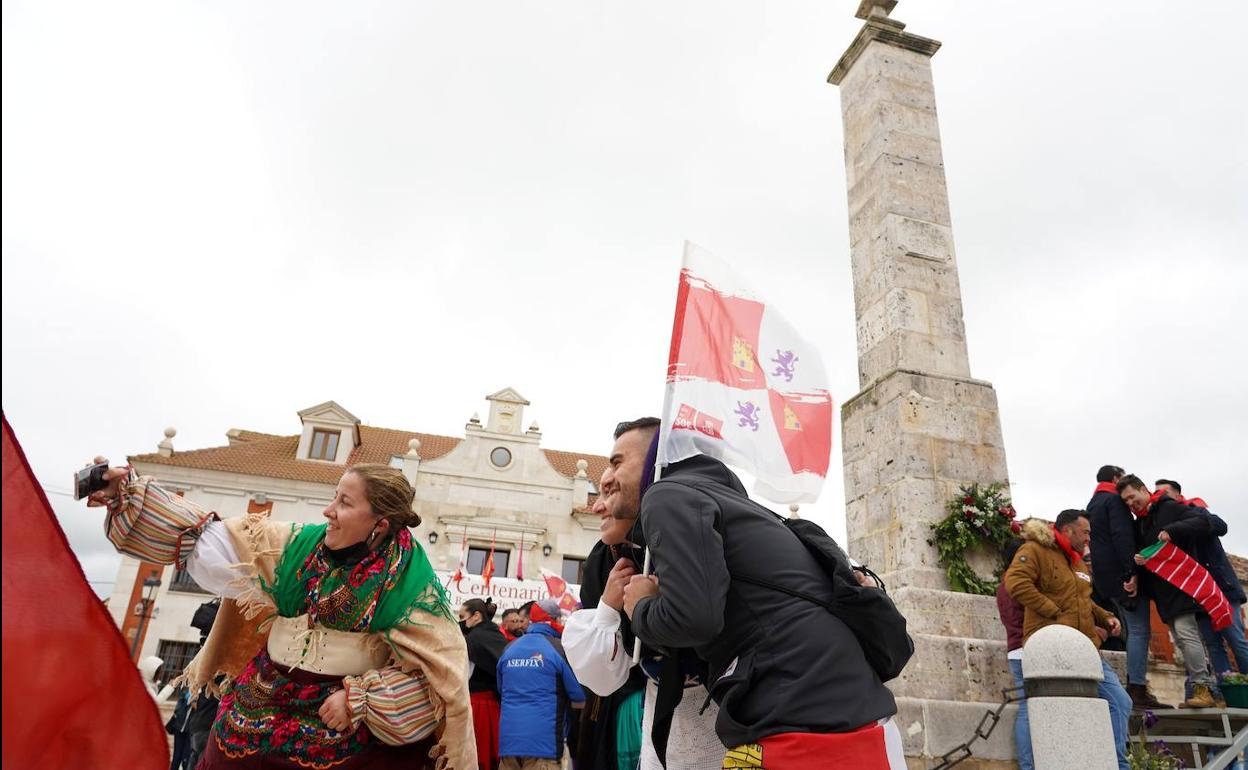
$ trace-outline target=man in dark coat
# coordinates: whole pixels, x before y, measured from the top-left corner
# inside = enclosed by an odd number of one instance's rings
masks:
[[[747,576],[830,602],[833,589],[831,579],[779,516],[750,500],[739,479],[720,462],[702,455],[667,465],[640,500],[640,520],[656,574],[633,576],[625,592],[624,607],[636,636],[655,648],[692,648],[708,666],[711,696],[720,707],[715,729],[732,760],[761,754],[761,765],[771,769],[852,766],[865,770],[904,768],[899,733],[892,719],[897,709],[892,695],[868,663],[854,634],[841,620],[813,602],[737,578]],[[639,488],[631,483],[620,483],[623,490]]]
[[[1182,650],[1192,696],[1181,705],[1185,708],[1209,708],[1215,705],[1212,689],[1215,680],[1209,670],[1207,655],[1196,617],[1203,610],[1195,599],[1171,583],[1147,570],[1142,570],[1123,586],[1129,595],[1135,595],[1141,587],[1153,597],[1160,616],[1170,627],[1177,643]],[[1117,483],[1121,497],[1139,520],[1141,548],[1146,548],[1158,542],[1170,542],[1190,556],[1196,552],[1198,544],[1210,536],[1211,526],[1208,517],[1160,492],[1150,493],[1142,480],[1133,475],[1125,475]],[[1137,555],[1136,564],[1143,564],[1143,557]]]
[[[1215,633],[1207,614],[1201,614],[1198,619],[1215,674],[1232,670],[1227,651],[1229,646],[1240,672],[1248,672],[1248,641],[1245,637],[1243,615],[1243,607],[1248,598],[1219,539],[1227,534],[1228,528],[1224,520],[1210,511],[1204,500],[1198,497],[1186,498],[1182,495],[1182,487],[1176,480],[1160,479],[1154,483],[1157,490],[1209,517],[1212,535],[1198,545],[1194,557],[1206,568],[1222,590],[1231,605],[1232,613],[1232,626]]]
[[[1173,708],[1160,702],[1148,688],[1147,671],[1151,631],[1151,603],[1149,594],[1137,585],[1136,596],[1128,596],[1123,584],[1138,573],[1133,557],[1138,550],[1136,521],[1119,495],[1116,485],[1125,472],[1116,465],[1104,465],[1097,471],[1097,485],[1086,509],[1091,529],[1091,566],[1096,593],[1113,603],[1126,628],[1127,668],[1127,690],[1136,709]]]

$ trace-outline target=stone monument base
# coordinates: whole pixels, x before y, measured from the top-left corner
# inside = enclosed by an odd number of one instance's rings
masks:
[[[910,770],[929,770],[939,764],[942,755],[971,740],[986,712],[995,710],[1002,700],[1002,690],[1013,686],[1003,628],[998,617],[995,598],[906,585],[891,594],[900,611],[906,616],[916,652],[903,674],[888,685],[898,700],[897,721]],[[1012,770],[1016,768],[1013,727],[1018,706],[1008,705],[988,740],[975,740],[972,757],[956,766],[970,770]],[[1183,699],[1184,670],[1179,666],[1151,662],[1148,680],[1155,694],[1164,702],[1176,704]],[[1126,684],[1125,652],[1103,653]]]

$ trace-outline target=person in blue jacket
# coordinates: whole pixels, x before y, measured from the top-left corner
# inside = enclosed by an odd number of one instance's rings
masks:
[[[557,602],[548,599],[535,603],[530,611],[530,625],[526,632],[506,647],[497,665],[497,681],[501,702],[499,753],[501,760],[500,770],[559,770],[569,726],[572,722],[571,709],[584,705],[585,695],[564,655],[561,642],[560,610]]]

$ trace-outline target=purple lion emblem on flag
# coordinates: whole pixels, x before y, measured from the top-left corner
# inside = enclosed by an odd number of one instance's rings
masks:
[[[760,426],[759,409],[756,405],[749,401],[743,402],[739,401],[737,407],[734,413],[740,416],[739,427],[747,427],[756,433]]]
[[[775,377],[783,376],[786,382],[792,382],[795,372],[794,366],[799,359],[792,350],[787,351],[777,350],[777,356],[770,360],[778,365],[772,373]]]

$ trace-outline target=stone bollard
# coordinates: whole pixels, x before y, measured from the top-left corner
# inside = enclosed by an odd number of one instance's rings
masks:
[[[1101,658],[1091,641],[1074,628],[1052,624],[1034,633],[1024,646],[1023,670],[1032,745],[1036,770],[1117,770],[1118,766],[1108,704],[1097,695],[1097,685],[1103,678]]]

